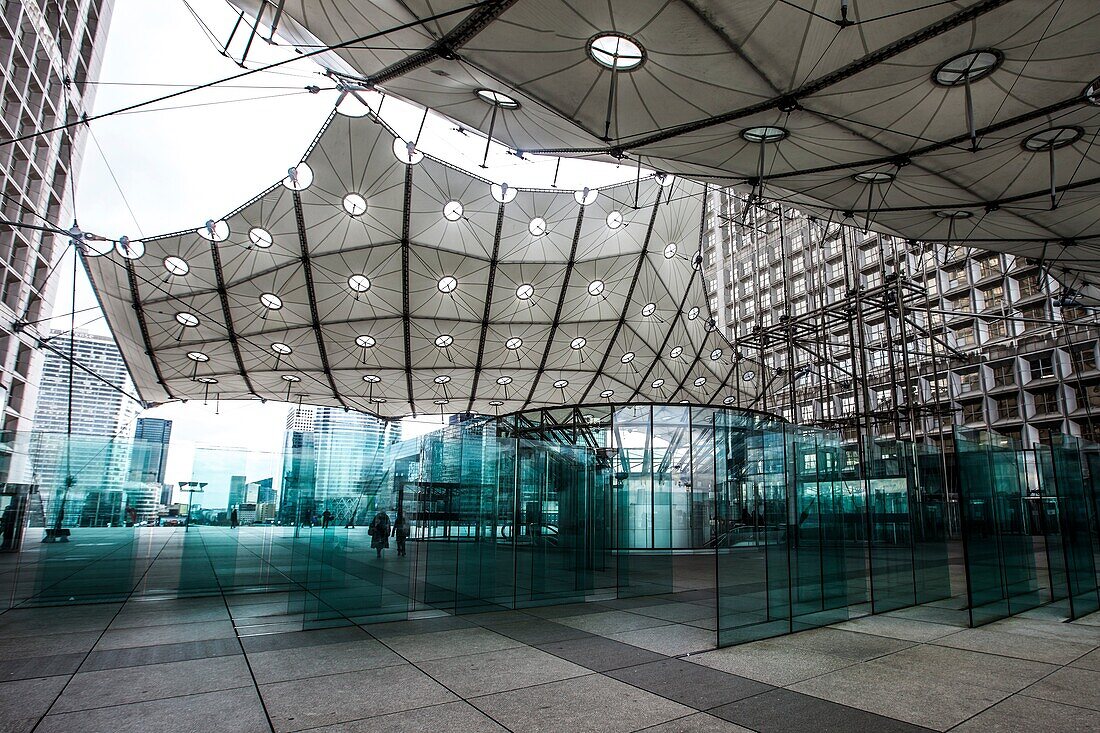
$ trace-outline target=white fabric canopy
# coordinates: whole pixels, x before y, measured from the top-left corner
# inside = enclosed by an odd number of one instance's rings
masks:
[[[652,177],[595,192],[506,190],[426,156],[410,166],[408,148],[370,114],[355,118],[336,111],[293,174],[231,214],[197,229],[129,244],[95,257],[95,247],[84,247],[89,274],[142,397],[151,403],[183,398],[262,398],[341,406],[389,417],[474,411],[489,414],[566,404],[652,402],[749,405],[764,375],[750,360],[738,357],[714,326],[698,253],[704,230],[704,185],[674,177]],[[367,108],[353,102],[340,108],[360,114]]]
[[[458,0],[281,0],[262,3],[261,25],[306,48],[346,43],[320,59],[335,72],[429,107],[524,151],[637,159],[656,169],[745,187],[764,197],[789,201],[835,220],[871,221],[880,230],[927,241],[946,241],[1017,253],[1051,262],[1070,284],[1085,291],[1099,269],[1100,162],[1093,144],[1100,130],[1100,98],[1095,81],[1100,73],[1100,6],[1093,0],[849,0],[607,0],[491,0],[472,7]],[[624,55],[617,70],[597,61],[600,38],[616,33],[641,55]],[[519,108],[496,111],[476,95],[478,88],[504,92],[519,101]],[[782,140],[763,144],[744,137],[760,126],[782,128]],[[235,0],[255,17],[259,0]]]

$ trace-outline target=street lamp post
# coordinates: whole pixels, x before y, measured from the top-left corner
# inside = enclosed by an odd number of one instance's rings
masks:
[[[187,518],[185,526],[185,532],[189,531],[190,523],[190,514],[193,502],[193,493],[203,493],[205,488],[209,482],[189,481],[179,482],[180,491],[189,494],[188,509]]]

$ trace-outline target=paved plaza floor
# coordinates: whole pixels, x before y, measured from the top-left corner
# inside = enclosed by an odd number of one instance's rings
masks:
[[[1100,614],[1067,624],[1041,609],[973,630],[936,622],[935,608],[908,609],[736,647],[714,650],[713,601],[704,590],[658,596],[465,616],[430,615],[397,622],[359,626],[346,621],[327,621],[325,629],[291,630],[277,594],[243,594],[172,600],[137,599],[124,603],[18,609],[0,613],[0,731],[8,733],[309,731],[507,731],[700,733],[746,731],[1100,731]]]

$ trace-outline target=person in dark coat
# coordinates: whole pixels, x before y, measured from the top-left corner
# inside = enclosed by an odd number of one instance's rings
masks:
[[[230,514],[230,524],[232,529],[238,528],[239,524],[239,518],[238,511],[235,507]]]
[[[322,528],[327,529],[330,525],[333,518],[333,514],[330,510],[326,509],[322,515]]]
[[[372,520],[367,532],[372,538],[371,547],[376,549],[379,559],[382,555],[382,550],[389,547],[389,539],[391,528],[390,520],[388,516],[383,510],[379,511]]]
[[[409,535],[409,524],[403,512],[399,508],[393,527],[393,534],[396,539],[397,553],[399,557],[406,555],[406,541]]]

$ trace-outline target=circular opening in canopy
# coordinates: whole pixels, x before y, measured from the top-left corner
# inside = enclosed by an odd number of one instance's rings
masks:
[[[630,37],[620,33],[604,32],[596,35],[588,41],[587,50],[589,57],[599,65],[617,71],[629,71],[640,67],[646,59],[645,51],[637,41]]]
[[[230,231],[228,223],[223,220],[214,221],[209,219],[204,225],[196,230],[196,233],[208,240],[214,242],[220,242],[224,241],[228,238]]]
[[[288,345],[284,343],[280,342],[276,342],[271,345],[271,350],[275,353],[281,355],[288,355],[292,353],[293,349]]]
[[[200,319],[195,314],[188,312],[180,312],[175,315],[175,320],[184,327],[194,327],[199,325]]]
[[[197,351],[192,351],[187,353],[187,358],[193,361],[202,363],[209,361],[209,356],[203,352]]]
[[[516,288],[516,297],[521,300],[529,300],[535,294],[535,287],[531,284],[525,283]]]
[[[260,297],[260,303],[266,308],[270,310],[277,310],[282,308],[283,302],[280,297],[273,293],[263,293]]]
[[[654,314],[656,310],[656,305],[653,303],[647,303],[641,310],[643,317],[648,317]]]
[[[574,199],[578,204],[586,206],[595,202],[598,197],[598,190],[596,189],[586,187],[582,189],[574,192]]]
[[[500,184],[491,184],[490,191],[493,198],[499,203],[505,204],[514,200],[518,194],[518,190],[505,183]]]
[[[736,398],[732,396],[728,396],[723,399],[723,404],[725,405],[729,405],[735,402]]]
[[[620,359],[621,363],[627,364],[634,360],[636,353],[628,351],[623,354]]]
[[[498,407],[504,405],[503,401],[497,400],[491,400],[488,404],[491,406]]]
[[[462,218],[464,211],[462,204],[456,200],[451,200],[444,205],[443,214],[445,219],[452,222],[457,221]]]
[[[509,95],[499,92],[487,89],[479,89],[474,93],[483,101],[493,106],[503,109],[514,110],[520,107],[519,101]]]
[[[375,384],[380,382],[381,378],[378,376],[373,374],[369,374],[362,377],[363,381],[370,384]]]
[[[458,287],[458,280],[453,276],[448,275],[443,277],[438,281],[437,286],[438,290],[443,293],[451,293]]]
[[[342,204],[345,211],[350,215],[354,217],[360,216],[366,212],[367,208],[367,203],[363,196],[357,193],[349,193],[342,199]]]
[[[354,274],[348,278],[348,285],[355,293],[363,293],[370,289],[371,285],[370,279],[366,276],[362,274]]]
[[[714,348],[710,354],[710,360],[715,361],[720,360],[723,355],[723,351],[719,348]]]
[[[248,232],[249,239],[253,245],[261,249],[266,249],[272,246],[273,242],[273,237],[267,230],[260,227],[254,227]]]
[[[512,337],[507,340],[505,344],[506,348],[510,350],[514,350],[519,349],[522,345],[522,339],[518,337]]]
[[[663,256],[667,259],[672,259],[676,255],[677,249],[677,245],[674,243],[670,243],[665,246],[663,252]]]
[[[942,219],[966,219],[972,217],[972,213],[970,211],[962,210],[939,210],[935,212],[936,216]]]
[[[755,371],[751,370],[746,370],[742,375],[742,380],[747,382],[752,381],[755,377]]]
[[[1091,83],[1084,91],[1085,101],[1089,104],[1095,106],[1100,106],[1100,77]]]
[[[587,288],[587,292],[592,296],[599,296],[604,290],[604,281],[597,279],[590,282]]]
[[[706,377],[697,377],[693,383],[695,387],[701,387],[706,384]]]
[[[888,172],[874,171],[856,173],[853,177],[855,181],[862,183],[873,185],[879,185],[888,183],[894,180],[894,175]]]
[[[670,351],[670,357],[674,359],[679,357],[683,352],[683,346],[674,346]]]
[[[584,347],[587,343],[585,337],[578,337],[573,339],[570,343],[570,348],[574,350],[578,350]]]
[[[700,310],[698,306],[693,306],[688,313],[688,320],[694,320],[699,316]]]
[[[752,143],[776,143],[786,138],[789,134],[787,130],[781,127],[773,126],[754,126],[756,127],[745,128],[740,132],[740,136],[745,140]]]
[[[609,213],[606,218],[606,224],[610,229],[615,230],[621,227],[624,222],[622,213],[616,210]]]
[[[284,380],[289,383],[297,383],[301,381],[301,378],[295,375],[289,374],[285,374],[280,377]]]
[[[433,401],[433,404],[440,406],[441,406],[445,405],[449,403],[449,399],[437,399]]]
[[[406,165],[416,165],[423,160],[424,154],[416,148],[415,143],[411,141],[406,141],[400,138],[395,138],[393,145],[393,152],[398,161]]]
[[[94,235],[84,234],[79,240],[84,248],[84,253],[90,256],[99,257],[107,255],[116,249],[113,241],[101,238]]]
[[[658,389],[664,385],[665,381],[662,377],[654,380],[651,384],[651,388]]]
[[[605,399],[611,397],[614,393],[614,391],[610,389],[607,389],[600,392],[600,397]]]
[[[287,177],[283,179],[283,185],[289,189],[299,191],[306,189],[311,185],[314,179],[314,175],[311,168],[304,162],[293,167],[289,168]]]
[[[182,276],[187,274],[190,268],[188,264],[184,259],[177,256],[169,256],[164,259],[163,263],[165,268],[171,276]]]
[[[935,83],[942,86],[957,86],[968,82],[972,83],[989,75],[999,67],[1003,60],[1003,55],[1000,51],[993,49],[983,49],[981,50],[970,50],[955,56],[939,65],[933,73],[932,78]]]
[[[145,252],[145,245],[140,241],[130,240],[126,237],[121,237],[115,245],[115,249],[122,258],[130,260],[136,260],[142,257]]]
[[[200,377],[195,380],[206,385],[215,384],[219,383],[216,378],[204,376],[205,377]]]
[[[509,384],[513,381],[512,377],[506,376],[502,376],[496,379],[496,383],[499,385],[504,386]]]
[[[437,347],[443,348],[447,347],[453,343],[453,337],[448,334],[441,334],[435,338],[434,342]]]
[[[537,237],[545,234],[547,230],[547,223],[542,217],[535,217],[530,222],[528,227],[530,234]]]
[[[451,381],[451,377],[446,375],[439,375],[434,378],[434,383],[441,385],[445,384]]]
[[[372,336],[366,335],[361,335],[356,337],[355,342],[357,346],[367,349],[374,347],[376,344],[376,340]]]
[[[1027,136],[1022,143],[1024,149],[1034,152],[1043,152],[1057,149],[1071,145],[1083,136],[1083,130],[1078,127],[1053,127]]]
[[[559,389],[563,389],[568,385],[568,381],[564,379],[560,379],[553,382],[553,387]]]

